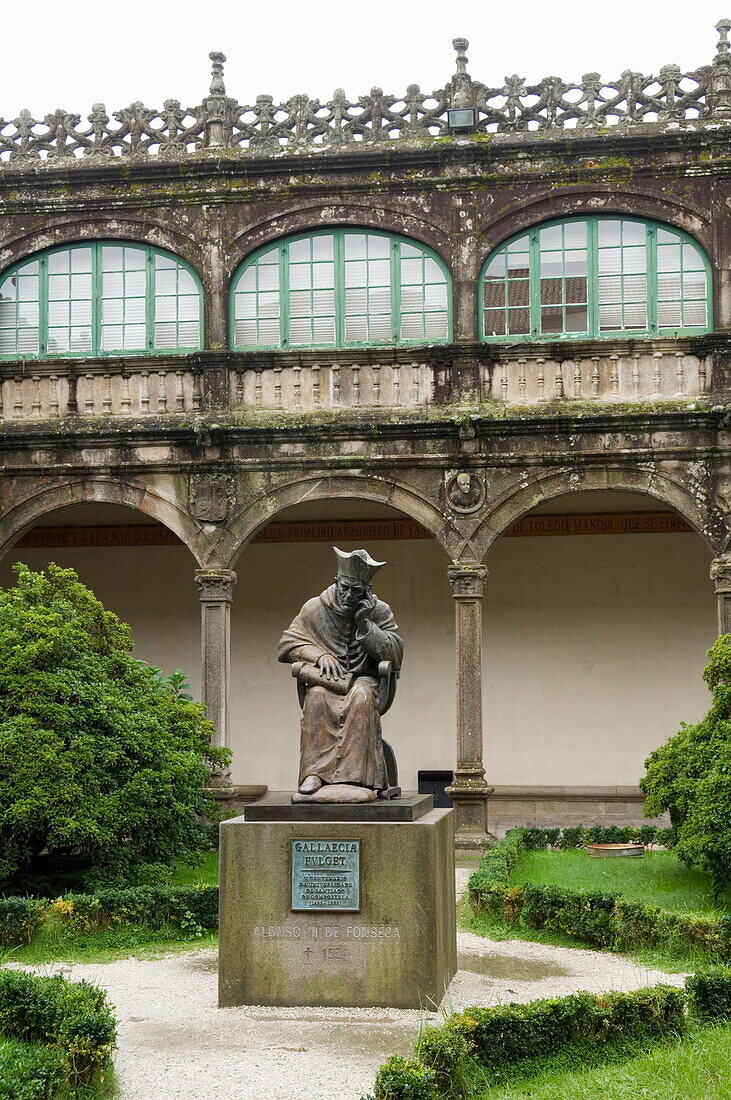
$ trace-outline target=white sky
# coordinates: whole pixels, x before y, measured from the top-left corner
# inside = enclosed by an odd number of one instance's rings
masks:
[[[58,107],[86,116],[93,102],[104,101],[110,113],[136,100],[158,108],[166,98],[178,98],[184,106],[198,104],[207,92],[210,74],[209,50],[219,49],[227,55],[226,91],[243,103],[252,103],[257,94],[268,93],[280,101],[300,91],[325,101],[338,86],[355,99],[378,84],[387,92],[402,93],[410,82],[427,92],[443,86],[454,70],[453,36],[469,38],[469,68],[474,78],[493,86],[501,85],[506,74],[517,73],[533,83],[550,74],[573,80],[592,70],[611,80],[627,68],[654,75],[663,64],[678,63],[685,72],[711,62],[715,52],[715,22],[731,13],[731,0],[668,0],[663,5],[640,0],[521,0],[490,5],[484,0],[359,0],[355,3],[305,0],[167,0],[31,0],[18,4],[5,0],[3,60],[0,69],[0,118],[13,119],[24,106],[40,117]]]

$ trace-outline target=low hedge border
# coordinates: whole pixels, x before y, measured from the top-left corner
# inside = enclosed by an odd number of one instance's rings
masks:
[[[686,994],[682,990],[660,986],[627,993],[611,993],[596,995],[582,992],[565,997],[485,1008],[470,1008],[451,1017],[442,1026],[422,1030],[411,1058],[391,1057],[379,1071],[376,1080],[373,1100],[438,1100],[469,1095],[466,1070],[470,1061],[475,1062],[497,1082],[509,1068],[531,1060],[542,1059],[578,1044],[663,1039],[682,1035],[686,1029]]]
[[[580,847],[586,842],[622,843],[644,830],[603,829],[602,835],[624,833],[617,841],[591,840],[599,829],[564,829],[559,838],[553,839],[559,830],[511,830],[504,839],[487,852],[469,882],[469,901],[474,913],[485,911],[509,924],[521,923],[530,929],[560,932],[601,948],[620,951],[644,947],[663,947],[678,950],[697,948],[722,961],[731,961],[731,917],[708,917],[674,911],[625,899],[616,894],[565,890],[556,887],[535,885],[510,886],[509,877],[522,852],[549,846],[560,848]],[[656,842],[660,833],[665,840],[670,830],[652,830]],[[580,833],[582,843],[573,843]],[[570,834],[567,842],[563,842],[565,834]]]
[[[81,935],[124,924],[143,925],[156,930],[168,927],[179,929],[188,935],[196,936],[218,928],[219,886],[205,885],[201,886],[143,886],[118,889],[101,889],[92,894],[68,893],[52,901],[16,897],[0,898],[0,943],[6,947],[29,945],[43,923],[52,919],[59,924],[71,935]]]
[[[22,897],[0,898],[0,944],[5,947],[10,947],[29,944],[37,932],[44,918],[44,902],[35,899]]]
[[[731,1019],[731,968],[713,968],[688,977],[685,991],[661,985],[628,993],[613,992],[597,995],[584,992],[565,997],[485,1008],[470,1008],[449,1018],[443,1025],[421,1031],[412,1057],[392,1056],[378,1072],[373,1096],[361,1100],[447,1100],[469,1096],[467,1069],[471,1060],[497,1082],[510,1068],[531,1061],[541,1061],[568,1048],[590,1044],[671,1039],[686,1033],[688,1015],[703,1023]]]
[[[0,1036],[0,1096],[5,1100],[47,1100],[56,1096],[64,1086],[66,1060],[62,1051],[37,1043],[25,1043],[20,1041],[6,1040]]]
[[[106,1000],[106,992],[86,982],[70,983],[61,976],[41,977],[24,972],[4,970],[0,972],[0,1038],[19,1041],[27,1045],[17,1049],[12,1042],[0,1056],[0,1083],[9,1090],[1,1094],[30,1100],[54,1095],[59,1092],[74,1097],[78,1089],[102,1079],[116,1040],[116,1021]],[[35,1092],[28,1087],[36,1079]]]

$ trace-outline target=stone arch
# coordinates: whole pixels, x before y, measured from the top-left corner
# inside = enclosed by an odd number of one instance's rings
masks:
[[[345,475],[314,475],[264,490],[233,519],[217,549],[222,561],[233,568],[238,558],[255,534],[285,510],[301,503],[336,498],[355,498],[383,504],[395,508],[422,525],[434,538],[450,558],[457,556],[464,543],[463,536],[450,520],[425,495],[406,485],[381,478],[349,474]]]
[[[507,528],[539,504],[554,498],[574,492],[597,490],[614,490],[644,494],[672,508],[699,534],[712,552],[718,553],[723,540],[717,528],[699,506],[694,496],[676,480],[654,470],[629,469],[607,466],[572,470],[552,471],[510,491],[498,500],[473,535],[473,543],[479,547],[480,560],[484,560],[490,549]]]
[[[0,544],[0,559],[4,556],[17,540],[46,515],[70,505],[86,503],[100,503],[120,505],[134,509],[153,517],[177,535],[201,567],[217,566],[218,559],[215,548],[201,526],[174,502],[149,488],[110,478],[84,478],[56,485],[31,494],[13,506],[2,518],[2,540]]]
[[[90,217],[81,222],[77,219],[52,222],[30,232],[25,232],[3,242],[0,252],[0,275],[14,264],[46,250],[80,243],[104,240],[125,242],[159,248],[169,252],[190,264],[199,280],[203,282],[203,251],[195,239],[168,226],[152,221],[141,222],[132,219],[116,218],[112,220],[96,217]]]
[[[661,222],[684,231],[694,237],[711,259],[713,251],[713,238],[709,215],[699,205],[670,196],[661,198],[656,194],[637,189],[618,192],[615,185],[597,184],[583,191],[577,189],[565,194],[546,194],[513,204],[501,217],[489,221],[479,233],[480,269],[489,255],[505,241],[546,221],[602,215],[639,218]]]
[[[314,202],[250,225],[233,240],[229,251],[228,284],[243,260],[259,248],[288,236],[331,228],[348,227],[370,229],[400,235],[431,247],[451,269],[452,242],[448,233],[434,221],[387,205],[374,204],[371,199],[361,205],[353,202],[325,205]]]

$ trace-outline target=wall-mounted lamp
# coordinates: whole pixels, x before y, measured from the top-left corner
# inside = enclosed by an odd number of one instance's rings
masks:
[[[448,127],[452,131],[468,131],[473,129],[475,125],[475,115],[476,113],[474,108],[461,108],[456,108],[448,109],[447,114]]]

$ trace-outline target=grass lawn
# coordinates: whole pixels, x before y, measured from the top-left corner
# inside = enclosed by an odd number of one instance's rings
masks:
[[[717,900],[713,898],[710,876],[700,871],[687,868],[670,852],[647,852],[643,857],[607,859],[589,857],[583,850],[571,851],[528,851],[521,856],[509,879],[512,885],[526,884],[549,885],[571,890],[585,890],[619,894],[626,898],[675,910],[690,911],[707,915],[731,914],[731,891],[727,890]]]
[[[522,1077],[507,1084],[490,1087],[478,1094],[480,1100],[608,1100],[720,1100],[731,1098],[731,1026],[698,1029],[683,1041],[617,1060],[613,1057],[602,1064],[579,1068],[567,1068],[559,1063],[549,1064],[536,1075],[529,1078]]]
[[[667,908],[715,916],[731,912],[731,891],[727,890],[717,901],[713,899],[709,875],[687,868],[668,852],[648,852],[640,859],[595,859],[580,851],[530,851],[522,854],[510,877],[511,884],[516,885],[528,882],[575,890],[586,890],[620,894],[630,899]],[[597,948],[559,932],[529,929],[521,924],[511,925],[487,913],[473,914],[464,897],[458,905],[458,925],[464,930],[500,941],[517,939],[574,948]],[[692,948],[646,947],[629,954],[642,965],[672,972],[696,970],[713,962],[703,950]]]
[[[199,862],[192,866],[185,864],[178,864],[175,869],[171,885],[179,886],[196,885],[218,885],[218,850],[213,850],[206,853]]]

